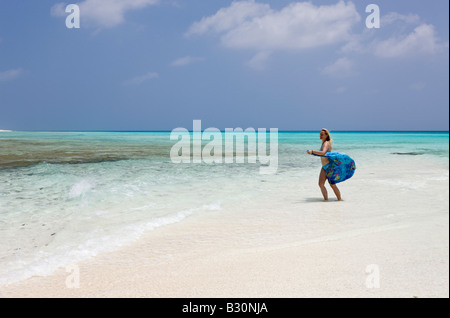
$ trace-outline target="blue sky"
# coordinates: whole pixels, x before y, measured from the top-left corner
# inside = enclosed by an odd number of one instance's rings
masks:
[[[236,127],[275,128],[282,130],[318,130],[325,127],[331,130],[449,130],[449,4],[448,0],[418,1],[381,0],[359,1],[280,1],[172,0],[89,0],[67,2],[44,0],[0,0],[0,129],[23,130],[171,130],[177,127],[192,128],[193,119],[201,119],[203,127],[232,128]],[[71,3],[78,4],[80,9],[80,29],[67,29],[65,7]],[[366,6],[372,3],[380,6],[381,24],[379,29],[366,27]]]

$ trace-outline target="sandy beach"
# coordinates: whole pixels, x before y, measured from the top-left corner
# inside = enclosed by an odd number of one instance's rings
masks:
[[[349,231],[292,245],[251,249],[239,247],[239,242],[215,240],[205,234],[197,233],[187,225],[176,225],[171,229],[178,232],[171,235],[156,233],[141,243],[121,252],[101,256],[94,261],[79,264],[80,275],[79,288],[67,288],[66,283],[72,274],[62,270],[49,277],[35,278],[1,289],[2,297],[239,297],[448,297],[448,249],[442,241],[442,233],[448,230],[448,217],[434,222],[412,224],[404,227],[375,229],[367,233]],[[367,267],[374,263],[380,267],[380,288],[367,288],[368,278]],[[156,241],[157,248],[167,248],[170,253],[156,262],[151,256]],[[195,235],[200,243],[196,246],[184,246],[182,235]],[[221,223],[211,220],[210,227],[220,231],[224,229]],[[422,237],[427,237],[429,244],[423,244]],[[234,244],[238,247],[230,248]]]
[[[276,205],[266,206],[267,202],[259,202],[254,210],[240,211],[235,207],[229,207],[231,212],[212,211],[207,215],[189,217],[185,221],[154,230],[136,243],[114,252],[103,254],[73,267],[62,268],[50,276],[33,278],[1,288],[1,297],[254,297],[405,297],[449,297],[449,252],[448,181],[436,179],[430,182],[441,187],[438,193],[423,188],[393,193],[385,184],[373,189],[375,195],[368,195],[358,182],[348,183],[341,190],[355,195],[342,202],[324,202],[313,192],[295,200],[296,189],[286,191]],[[370,211],[382,213],[381,218],[374,218]],[[432,194],[434,200],[423,200]]]

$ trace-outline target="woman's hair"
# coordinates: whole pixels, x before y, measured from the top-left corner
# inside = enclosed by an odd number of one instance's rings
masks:
[[[326,129],[324,128],[320,131],[324,131],[328,137],[327,137],[326,141],[330,141],[330,143],[332,139],[331,138],[330,132]]]

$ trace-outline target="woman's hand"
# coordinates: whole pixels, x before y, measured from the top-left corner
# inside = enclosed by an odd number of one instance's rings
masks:
[[[309,150],[306,152],[310,155],[312,155],[313,151],[311,150]]]

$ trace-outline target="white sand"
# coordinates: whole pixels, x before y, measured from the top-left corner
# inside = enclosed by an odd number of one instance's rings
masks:
[[[68,272],[63,268],[49,277],[36,277],[0,288],[0,296],[9,297],[233,297],[449,297],[449,193],[448,170],[444,176],[424,176],[418,183],[407,183],[408,180],[388,179],[390,172],[377,171],[377,175],[372,177],[366,173],[364,178],[342,184],[345,202],[321,202],[318,188],[305,186],[301,188],[287,187],[282,191],[267,194],[260,202],[255,202],[252,210],[242,210],[237,206],[225,206],[219,211],[214,211],[206,215],[193,215],[182,222],[154,230],[138,242],[113,253],[99,255],[94,259],[79,264],[79,288],[71,288],[75,271]]]
[[[73,277],[73,273],[62,270],[49,277],[35,278],[4,288],[0,291],[4,297],[449,297],[448,217],[436,216],[426,221],[373,228],[366,230],[344,230],[300,242],[283,244],[277,243],[263,247],[249,247],[239,241],[246,235],[224,241],[222,236],[214,233],[246,231],[246,224],[235,224],[237,228],[222,218],[212,217],[204,221],[208,232],[198,231],[195,222],[173,225],[170,230],[157,230],[136,245],[118,252],[99,256],[93,261],[79,264],[79,288],[67,288],[66,280]],[[367,284],[376,282],[373,269],[379,269],[379,286]],[[366,269],[371,269],[372,273],[366,273]],[[184,241],[184,237],[189,237],[189,241]],[[370,268],[371,263],[378,267]]]

